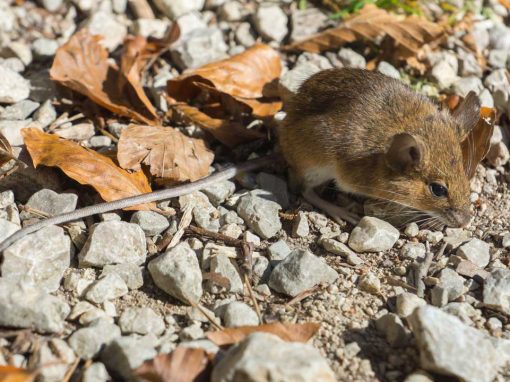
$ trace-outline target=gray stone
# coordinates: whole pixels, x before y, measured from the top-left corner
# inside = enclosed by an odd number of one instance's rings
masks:
[[[490,29],[489,35],[490,37],[490,47],[493,49],[499,49],[504,50],[508,52],[510,49],[510,29],[502,23],[495,23],[494,27]]]
[[[140,35],[144,37],[151,37],[160,39],[164,37],[167,30],[170,26],[170,24],[168,20],[144,18],[140,18],[135,20],[133,25],[133,29],[136,35]]]
[[[181,209],[186,207],[189,203],[193,205],[193,217],[197,225],[202,228],[210,230],[214,232],[218,232],[220,227],[220,222],[218,218],[218,211],[209,201],[208,197],[204,193],[197,191],[190,194],[179,197],[179,205]]]
[[[239,24],[239,25],[235,31],[235,38],[237,42],[238,43],[247,48],[248,48],[255,44],[255,40],[254,33],[249,22],[244,22]]]
[[[402,322],[400,318],[395,314],[391,313],[387,313],[381,317],[376,320],[375,324],[376,328],[380,333],[384,334],[387,342],[393,347],[401,347],[407,344],[407,334]]]
[[[198,340],[194,340],[182,342],[178,345],[181,346],[191,348],[196,348],[203,349],[207,352],[212,354],[216,354],[219,352],[220,348],[213,342],[209,340],[205,339],[196,339]]]
[[[85,21],[85,25],[89,30],[92,35],[101,35],[103,38],[100,43],[110,51],[114,51],[123,41],[127,34],[127,26],[118,21],[113,14],[103,11],[92,12],[90,17]]]
[[[0,121],[0,134],[2,134],[12,146],[20,146],[24,144],[23,138],[21,134],[21,129],[28,127],[33,127],[31,118],[23,121],[4,120]],[[1,90],[1,85],[0,86],[0,92]]]
[[[507,106],[508,98],[510,91],[510,84],[506,75],[506,69],[495,69],[485,78],[484,83],[485,87],[491,91],[494,98],[495,104],[500,110],[506,110]]]
[[[54,56],[59,46],[58,42],[56,40],[45,38],[39,38],[34,40],[32,44],[32,49],[36,57],[47,58]]]
[[[238,225],[236,224],[230,223],[221,227],[220,232],[221,233],[232,238],[236,239],[240,237],[243,233],[243,229]]]
[[[97,362],[93,362],[89,367],[84,370],[82,378],[82,382],[106,382],[110,380],[110,377],[103,363]]]
[[[291,13],[291,34],[290,38],[291,42],[299,41],[316,33],[329,21],[327,15],[317,8],[310,6],[303,10],[296,10]]]
[[[486,157],[487,161],[494,167],[504,166],[510,159],[510,153],[508,147],[503,142],[499,142],[492,145],[491,146],[488,153]]]
[[[281,208],[280,205],[270,200],[264,199],[253,191],[242,197],[237,207],[237,212],[246,223],[253,231],[264,239],[269,239],[275,236],[276,234],[282,227],[278,213]]]
[[[283,100],[289,100],[298,90],[304,81],[321,70],[318,66],[310,62],[305,62],[295,66],[293,69],[292,69],[282,74],[279,80],[278,89],[280,96]],[[288,197],[287,202],[288,204]]]
[[[129,289],[132,290],[139,289],[143,284],[143,280],[142,269],[137,265],[133,263],[123,263],[121,264],[109,265],[105,265],[102,270],[101,276],[111,273],[114,273],[120,276],[124,281]]]
[[[447,245],[446,249],[449,250],[455,249],[465,242],[471,239],[472,233],[461,228],[446,228],[446,235],[443,239],[443,242]]]
[[[197,340],[203,338],[204,338],[204,332],[201,327],[200,323],[195,323],[181,330],[180,337],[181,340]]]
[[[364,263],[364,261],[346,245],[336,240],[328,238],[324,238],[320,240],[320,243],[326,251],[334,254],[339,255],[345,258],[348,264],[356,266]]]
[[[210,267],[211,273],[216,273],[226,278],[229,282],[229,286],[228,291],[231,293],[243,293],[244,289],[244,285],[239,271],[236,266],[232,263],[227,255],[223,254],[219,254],[211,258]],[[214,291],[217,290],[214,288],[210,288]]]
[[[143,335],[149,334],[151,333],[157,336],[161,335],[165,331],[165,326],[163,318],[155,313],[150,307],[131,307],[124,310],[119,319],[119,325],[122,332],[128,334],[135,333]]]
[[[2,53],[4,58],[11,57],[17,57],[22,61],[25,66],[28,66],[32,61],[32,54],[31,50],[30,45],[21,39],[20,40],[11,42],[3,49]]]
[[[100,267],[110,264],[114,264],[133,263],[139,265],[145,262],[147,252],[145,235],[142,229],[138,225],[121,221],[108,221],[97,224],[92,228],[86,243],[79,254],[80,266],[91,266]]]
[[[25,120],[39,107],[39,103],[29,100],[24,100],[19,102],[0,110],[0,119],[7,120]]]
[[[175,63],[180,69],[197,68],[209,63],[215,61],[225,58],[228,48],[223,39],[223,33],[217,28],[211,27],[193,30],[186,35],[177,43],[173,44],[171,51],[171,55]]]
[[[42,212],[50,216],[53,216],[73,211],[76,209],[78,198],[77,194],[67,193],[59,194],[52,190],[48,189],[42,189],[30,197],[26,204],[26,206],[38,212]]]
[[[358,287],[363,291],[373,294],[377,295],[380,294],[381,283],[378,277],[372,273],[368,272],[360,277]]]
[[[168,251],[164,254],[149,262],[148,269],[156,285],[161,289],[172,296],[187,304],[198,303],[203,293],[202,286],[202,275],[196,254],[190,247],[188,243],[183,242]]]
[[[378,71],[385,75],[396,79],[400,79],[401,78],[400,73],[394,66],[389,63],[385,61],[380,61],[377,67]]]
[[[477,59],[474,54],[463,51],[459,53],[459,74],[464,77],[474,76],[481,77],[483,73],[483,71]]]
[[[480,315],[481,312],[476,310],[473,306],[466,302],[450,302],[442,308],[442,312],[443,311],[458,318],[463,322],[469,325],[473,325],[473,319]]]
[[[446,89],[450,87],[457,79],[457,72],[445,59],[436,63],[433,67],[431,71],[431,77],[433,81],[437,82],[440,89]]]
[[[488,63],[492,68],[496,69],[505,68],[508,57],[508,52],[507,50],[499,49],[494,49],[490,51],[489,52],[488,59]]]
[[[226,1],[221,7],[219,13],[222,20],[233,22],[231,21],[239,21],[246,17],[248,13],[246,8],[244,4],[242,4],[238,1]]]
[[[270,245],[267,250],[268,250],[268,255],[270,260],[273,261],[279,261],[284,259],[287,255],[291,253],[291,250],[287,244],[284,240],[281,239],[276,242]]]
[[[71,242],[68,236],[64,235],[64,231],[61,227],[53,226],[49,226],[22,238],[5,250],[3,254],[3,262],[1,268],[3,277],[11,280],[28,281],[34,284],[44,292],[53,292],[58,289],[65,270],[69,267],[71,258]]]
[[[465,279],[461,276],[460,276],[453,270],[449,268],[444,268],[439,274],[439,279],[440,281],[439,286],[443,288],[446,292],[448,297],[448,301],[452,301],[456,299],[462,295],[466,292],[466,288],[464,286]]]
[[[337,279],[338,275],[336,271],[326,264],[323,260],[306,250],[296,249],[290,253],[287,257],[276,266],[271,274],[269,281],[269,286],[276,291],[293,297],[306,290],[318,284],[331,284]]]
[[[466,325],[456,318],[436,308],[429,306],[424,306],[415,310],[410,317],[411,327],[420,351],[420,360],[422,368],[445,375],[455,376],[466,382],[490,382],[494,380],[499,368],[505,364],[510,358],[510,341],[493,338],[476,329]]]
[[[30,91],[30,82],[22,77],[21,75],[14,71],[0,64],[0,77],[2,80],[0,83],[0,103],[4,103],[11,104],[16,103],[28,98]]]
[[[5,219],[1,218],[0,219],[0,243],[4,241],[7,238],[20,229],[21,228],[17,225]]]
[[[25,66],[21,60],[19,58],[15,57],[11,57],[4,59],[0,58],[0,65],[1,65],[16,72],[21,74],[25,70]]]
[[[95,132],[94,124],[85,122],[84,123],[80,123],[73,125],[65,125],[61,126],[55,130],[55,134],[61,137],[69,140],[82,141],[87,140],[94,136]]]
[[[110,137],[101,135],[102,136],[94,136],[89,139],[89,144],[91,148],[98,148],[109,147],[112,143],[112,141]]]
[[[170,223],[166,217],[160,214],[153,211],[137,211],[131,216],[130,222],[139,225],[147,236],[153,236],[158,235],[162,232],[169,227]]]
[[[403,258],[413,260],[420,259],[424,258],[426,253],[426,249],[424,244],[420,243],[409,242],[409,243],[404,244],[400,251],[400,254]]]
[[[310,231],[309,228],[308,220],[306,215],[303,211],[299,211],[297,216],[296,217],[293,222],[292,232],[292,236],[295,237],[307,237]]]
[[[205,0],[155,0],[154,2],[158,9],[171,19],[174,19],[180,16],[190,12],[196,11],[200,11],[204,6]]]
[[[15,204],[14,192],[11,190],[5,190],[7,191],[0,192],[0,209],[4,209],[7,207]]]
[[[368,216],[362,218],[358,225],[353,230],[349,238],[348,246],[358,252],[377,252],[391,249],[400,236],[399,231],[389,223],[374,217],[366,217]]]
[[[508,269],[500,268],[495,268],[484,282],[483,295],[483,302],[485,306],[502,312],[506,314],[510,314],[510,272]]]
[[[235,191],[235,185],[233,182],[226,180],[227,181],[218,182],[207,187],[201,191],[206,194],[210,201],[214,206],[218,206],[231,196]]]
[[[50,12],[52,13],[57,11],[62,5],[63,4],[63,0],[41,0],[41,2],[44,8]]]
[[[44,333],[60,333],[64,330],[65,319],[70,312],[70,308],[68,304],[59,298],[45,293],[35,286],[25,283],[21,283],[6,279],[2,277],[0,280],[0,326],[19,328],[29,328]]]
[[[111,323],[106,319],[99,319],[94,321],[87,327],[79,329],[71,335],[68,341],[69,344],[80,358],[87,359],[91,359],[98,355],[104,345],[110,343],[113,339],[121,336],[120,328],[116,325]]]
[[[108,300],[112,300],[128,294],[128,288],[126,284],[122,278],[118,275],[114,273],[108,273],[103,276],[90,286],[85,294],[85,298],[90,301],[97,304],[102,303]]]
[[[253,17],[254,26],[259,34],[266,40],[280,42],[284,39],[288,32],[287,22],[288,24],[288,18],[279,5],[273,4],[261,4],[257,9]]]
[[[474,238],[468,242],[460,246],[457,251],[456,254],[461,257],[470,261],[476,265],[483,268],[489,264],[490,258],[490,245],[482,240]]]
[[[396,312],[398,316],[402,318],[406,318],[412,314],[417,307],[423,306],[427,304],[425,300],[412,293],[406,292],[399,294],[396,298]]]
[[[276,199],[276,202],[284,209],[288,208],[289,204],[289,198],[286,181],[274,175],[262,172],[256,175],[256,179],[257,183],[261,189],[268,191],[273,194]]]
[[[251,307],[246,304],[242,302],[235,301],[230,303],[229,303],[224,307],[222,317],[225,326],[228,327],[253,326],[259,325],[259,320],[256,313]]]
[[[211,381],[215,382],[258,381],[272,381],[315,382],[335,382],[336,378],[327,361],[320,355],[319,351],[309,345],[293,342],[285,342],[276,336],[266,333],[253,333],[238,344],[232,347],[216,366],[213,370]]]
[[[419,228],[417,224],[413,222],[407,225],[404,231],[405,235],[410,238],[416,237],[419,233]]]
[[[502,240],[502,247],[505,248],[509,248],[510,246],[510,232],[507,232],[503,235]]]
[[[473,91],[478,95],[484,88],[484,87],[479,77],[470,76],[470,77],[459,78],[452,86],[454,93],[463,97],[466,97],[469,92]]]
[[[345,67],[365,69],[366,65],[366,59],[361,55],[353,50],[349,48],[341,48],[339,52],[338,51],[338,56],[340,60]]]
[[[494,100],[491,93],[488,89],[484,88],[479,95],[480,103],[482,107],[485,107],[494,108]]]
[[[155,342],[153,338],[147,337],[124,336],[115,338],[107,345],[101,354],[101,359],[108,369],[119,374],[127,381],[138,380],[133,373],[133,370],[140,366],[145,361],[154,358],[157,354],[155,347]]]
[[[270,262],[267,258],[262,256],[259,256],[254,259],[253,264],[252,270],[253,274],[259,278],[259,282],[267,282],[271,273],[272,269]]]

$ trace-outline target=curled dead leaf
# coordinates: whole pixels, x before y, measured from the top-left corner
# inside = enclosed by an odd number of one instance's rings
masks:
[[[255,332],[264,332],[273,334],[281,338],[282,340],[292,342],[306,342],[316,334],[320,327],[320,324],[316,323],[295,324],[276,322],[276,323],[254,326],[245,326],[233,328],[228,328],[218,331],[210,332],[206,333],[207,338],[219,346],[235,344],[241,341],[249,335]]]
[[[191,348],[179,346],[171,353],[158,355],[151,360],[145,362],[135,370],[135,374],[144,382],[204,382],[208,381],[212,367],[211,361],[212,357],[205,350],[198,348]]]
[[[91,35],[85,27],[73,35],[69,40],[57,50],[50,72],[51,79],[89,98],[101,106],[113,112],[147,124],[154,124],[158,123],[158,117],[152,105],[147,98],[139,82],[139,77],[134,74],[138,68],[135,64],[128,66],[127,62],[136,61],[135,49],[128,50],[123,67],[126,75],[124,80],[117,69],[109,64],[107,51],[100,43],[101,37]]]
[[[264,97],[264,87],[273,81],[279,78],[281,71],[281,61],[278,52],[266,44],[255,44],[254,46],[239,54],[223,60],[211,63],[199,68],[190,70],[178,77],[168,81],[167,90],[169,95],[179,101],[188,101],[196,96],[199,90],[195,83],[204,83],[214,87],[219,91],[235,97],[252,99]]]
[[[117,158],[122,168],[133,170],[141,170],[141,163],[149,165],[151,174],[157,177],[168,179],[173,182],[193,181],[208,175],[209,168],[214,158],[214,154],[207,148],[202,140],[188,137],[177,130],[170,127],[131,125],[123,130],[119,140]]]
[[[185,120],[198,126],[209,133],[220,142],[229,147],[232,148],[240,144],[249,142],[264,137],[264,135],[258,131],[247,129],[237,122],[214,118],[202,112],[198,108],[182,103],[175,103],[170,106],[181,115]]]
[[[317,53],[321,52],[325,50],[336,49],[347,43],[350,43],[362,39],[373,41],[384,34],[388,36],[396,42],[396,44],[402,46],[411,51],[416,53],[426,44],[438,39],[443,35],[443,28],[437,24],[430,22],[425,19],[415,16],[411,16],[403,18],[379,8],[372,4],[366,4],[359,13],[353,16],[337,27],[329,29],[308,38],[285,47],[286,50],[299,50]]]
[[[130,173],[116,165],[111,159],[92,150],[83,147],[73,142],[61,138],[55,135],[45,133],[35,128],[26,128],[21,131],[26,146],[31,156],[35,167],[41,165],[58,167],[68,176],[83,185],[89,185],[96,189],[105,201],[112,201],[145,193],[152,191],[147,178],[142,171]],[[157,210],[154,202],[129,208],[133,210]]]

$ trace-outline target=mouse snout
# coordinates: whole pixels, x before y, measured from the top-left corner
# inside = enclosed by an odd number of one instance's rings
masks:
[[[471,220],[471,214],[469,210],[464,210],[452,209],[447,211],[447,219],[449,223],[448,225],[452,227],[459,228],[464,228],[468,226]]]

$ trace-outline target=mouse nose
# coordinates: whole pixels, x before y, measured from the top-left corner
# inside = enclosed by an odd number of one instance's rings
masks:
[[[471,221],[472,216],[470,212],[465,210],[452,210],[450,214],[452,218],[451,220],[455,221],[457,227],[462,228],[466,228],[469,224]]]

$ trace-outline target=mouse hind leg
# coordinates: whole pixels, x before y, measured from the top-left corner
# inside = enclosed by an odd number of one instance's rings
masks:
[[[314,188],[330,180],[335,179],[330,175],[335,173],[334,169],[323,167],[311,167],[301,174],[297,173],[293,175],[299,179],[298,184],[300,184],[302,194],[305,200],[307,201],[315,207],[322,210],[338,223],[341,224],[345,221],[355,225],[359,222],[360,219],[358,215],[342,207],[336,205],[320,197],[316,192]]]

